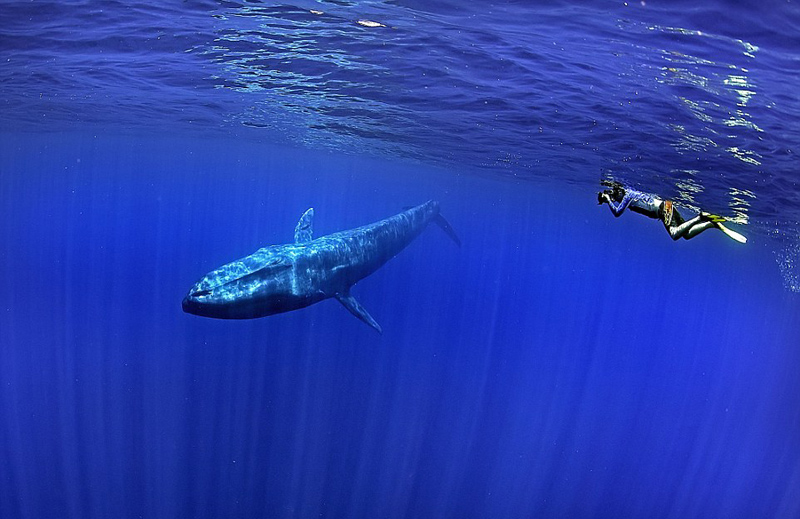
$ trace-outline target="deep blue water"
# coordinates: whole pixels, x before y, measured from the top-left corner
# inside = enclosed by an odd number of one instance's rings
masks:
[[[0,518],[542,517],[789,518],[800,517],[800,195],[795,154],[800,147],[798,76],[800,61],[800,9],[792,2],[500,3],[410,2],[153,2],[0,2]],[[313,205],[317,236],[369,223],[430,199],[436,200],[464,243],[459,249],[435,226],[352,291],[385,330],[380,336],[332,300],[295,312],[249,321],[220,321],[183,314],[180,299],[207,271],[270,244],[290,242],[299,215]],[[742,246],[711,230],[690,241],[673,242],[659,223],[628,212],[618,219],[594,202],[599,180],[609,176],[671,198],[689,215],[699,208],[726,215],[750,241]]]

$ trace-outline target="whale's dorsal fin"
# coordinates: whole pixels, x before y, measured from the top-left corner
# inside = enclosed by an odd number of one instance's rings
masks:
[[[350,294],[349,289],[345,292],[336,294],[336,298],[347,310],[380,333],[382,333],[382,330],[380,326],[355,298]]]
[[[294,233],[294,242],[299,243],[310,242],[313,238],[313,225],[314,209],[310,207],[300,218],[296,226]]]

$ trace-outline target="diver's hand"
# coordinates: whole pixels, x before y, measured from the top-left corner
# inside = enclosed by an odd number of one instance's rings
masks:
[[[603,192],[599,192],[601,193],[598,193],[598,205],[601,205],[605,203],[610,203],[610,197],[607,193]]]

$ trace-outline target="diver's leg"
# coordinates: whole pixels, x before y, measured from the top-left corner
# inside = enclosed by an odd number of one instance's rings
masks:
[[[695,236],[713,225],[713,223],[705,219],[698,215],[698,216],[689,220],[676,225],[677,222],[673,221],[671,226],[665,226],[673,240],[676,240],[680,238],[689,239]]]
[[[692,238],[710,228],[716,228],[716,223],[706,220],[692,226],[687,230],[683,236],[683,238],[687,240]]]

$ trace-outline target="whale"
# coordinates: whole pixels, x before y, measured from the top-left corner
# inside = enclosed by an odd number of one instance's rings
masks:
[[[378,269],[404,249],[431,223],[437,224],[456,245],[461,246],[461,241],[451,226],[441,215],[439,203],[432,200],[390,217],[367,225],[315,238],[313,234],[314,207],[310,208],[302,215],[295,228],[293,243],[267,246],[250,255],[222,266],[208,273],[192,286],[182,302],[182,307],[185,312],[199,316],[221,319],[253,319],[300,309],[330,298],[335,298],[352,314],[380,333],[383,329],[351,293],[352,286]]]

